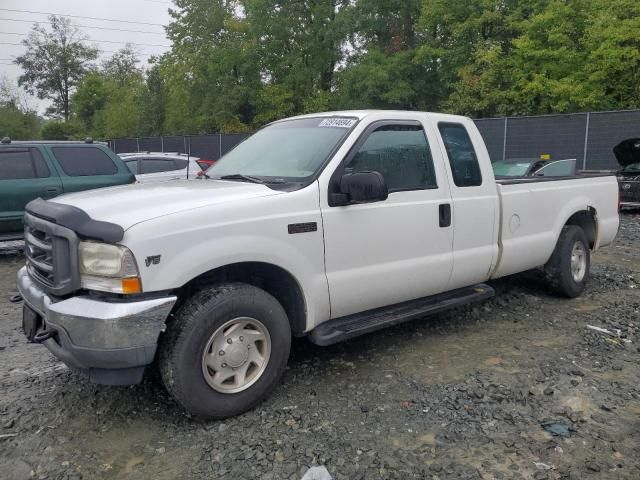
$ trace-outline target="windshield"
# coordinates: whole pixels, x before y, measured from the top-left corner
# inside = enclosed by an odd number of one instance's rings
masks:
[[[495,176],[506,176],[510,177],[519,176],[525,176],[532,162],[520,162],[516,163],[499,161],[494,163],[493,164],[493,170]]]
[[[309,180],[320,168],[332,151],[350,131],[357,122],[355,118],[335,117],[317,117],[304,119],[290,120],[273,124],[261,129],[224,156],[205,173],[211,178],[219,178],[227,176],[243,176],[270,182],[304,182]]]
[[[623,171],[628,172],[640,172],[640,162],[636,163],[634,163],[627,166],[623,169]]]

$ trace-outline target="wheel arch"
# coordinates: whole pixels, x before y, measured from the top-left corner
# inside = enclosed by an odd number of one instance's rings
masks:
[[[575,212],[566,220],[563,226],[572,225],[580,227],[584,231],[588,241],[590,249],[594,250],[597,248],[598,240],[598,234],[597,213],[594,207],[589,206],[585,209],[582,209]]]
[[[292,332],[297,335],[301,335],[306,330],[307,322],[307,307],[302,287],[296,278],[287,270],[279,266],[265,262],[247,261],[224,265],[205,272],[190,280],[179,289],[179,300],[174,308],[178,309],[183,300],[190,296],[201,287],[218,283],[231,282],[242,282],[264,290],[275,298],[283,307],[289,319]]]

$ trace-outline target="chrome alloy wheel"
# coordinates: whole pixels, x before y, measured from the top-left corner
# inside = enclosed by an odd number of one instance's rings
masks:
[[[587,253],[585,247],[582,242],[579,241],[574,244],[571,254],[571,271],[574,282],[581,282],[584,278],[586,273],[587,263]]]
[[[264,372],[269,361],[271,350],[271,340],[267,328],[258,320],[248,317],[239,317],[228,321],[218,328],[209,339],[204,350],[202,360],[202,371],[205,379],[209,386],[217,392],[230,394],[240,392],[248,388],[256,382]]]

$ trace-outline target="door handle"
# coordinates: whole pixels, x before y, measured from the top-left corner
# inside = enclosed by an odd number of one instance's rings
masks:
[[[451,226],[451,205],[447,203],[448,204],[439,204],[439,226],[443,228]]]
[[[59,192],[59,188],[55,187],[50,187],[46,188],[46,191],[50,193],[57,193]]]

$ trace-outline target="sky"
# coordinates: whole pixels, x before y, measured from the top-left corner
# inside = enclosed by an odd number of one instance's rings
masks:
[[[70,18],[90,39],[89,43],[101,50],[99,61],[107,58],[115,51],[125,46],[127,42],[143,45],[135,46],[144,65],[150,55],[163,53],[169,49],[169,41],[165,35],[163,25],[167,25],[170,19],[167,9],[173,5],[169,0],[0,0],[0,76],[5,76],[15,84],[22,70],[11,62],[25,51],[20,43],[28,34],[35,22],[46,22],[42,26],[46,27],[48,14],[69,15],[82,18]],[[30,96],[29,105],[42,113],[49,103]]]

